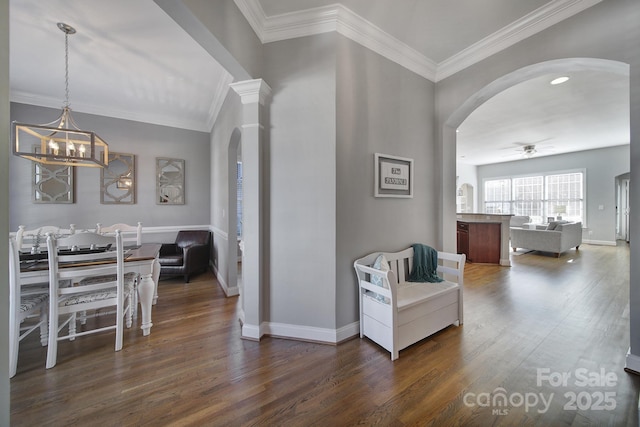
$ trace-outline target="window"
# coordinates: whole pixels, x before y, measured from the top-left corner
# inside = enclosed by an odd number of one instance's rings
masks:
[[[546,176],[547,200],[546,199],[548,216],[556,215],[568,220],[577,221],[582,221],[583,215],[583,173],[567,173],[569,174],[551,175]]]
[[[584,195],[585,171],[533,176],[511,177],[485,181],[485,213],[499,213],[530,216],[533,222],[546,222],[548,217],[561,218],[565,220],[586,222],[584,214]]]
[[[485,181],[485,213],[500,214],[506,214],[511,213],[511,179],[501,179],[499,180]]]
[[[236,180],[237,188],[237,195],[236,204],[237,212],[237,237],[240,238],[242,237],[242,233],[243,207],[243,177],[242,162],[237,162]]]
[[[542,176],[532,176],[530,177],[525,177],[513,178],[513,197],[514,201],[512,214],[517,215],[543,218],[544,181]]]

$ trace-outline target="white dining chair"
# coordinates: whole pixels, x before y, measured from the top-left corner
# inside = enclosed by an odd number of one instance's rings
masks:
[[[79,233],[66,237],[56,239],[52,234],[47,237],[50,291],[49,304],[49,321],[48,344],[46,369],[56,366],[58,341],[115,329],[115,351],[121,350],[123,345],[123,334],[125,319],[127,328],[131,326],[131,304],[137,275],[133,273],[124,274],[124,253],[122,237],[117,230],[114,237],[88,232]],[[106,315],[103,309],[109,309],[115,313],[115,321],[111,324],[81,331],[76,330],[76,313],[94,313],[89,317]],[[87,248],[102,248],[112,244],[111,250],[98,253],[87,251],[92,253],[77,254]],[[64,280],[71,281],[71,286],[60,286]],[[67,334],[62,333],[65,325],[69,326]],[[72,267],[73,263],[83,265]],[[68,248],[63,253],[62,248]]]
[[[43,346],[47,345],[47,319],[48,300],[49,298],[48,287],[46,283],[33,286],[22,286],[20,275],[20,264],[18,246],[14,238],[10,236],[9,241],[9,295],[10,299],[9,306],[9,344],[10,378],[16,375],[19,349],[19,343],[31,333],[39,329],[41,342]],[[27,322],[27,318],[37,320]]]
[[[120,230],[121,234],[123,237],[123,243],[125,247],[130,246],[140,246],[142,243],[142,223],[138,222],[135,226],[122,223],[118,223],[108,226],[104,226],[100,223],[97,223],[96,228],[96,233],[104,235],[114,235],[116,230]],[[137,317],[138,299],[137,291],[133,293],[132,313],[133,317]]]
[[[113,235],[116,230],[120,230],[123,237],[123,241],[126,247],[131,242],[135,242],[135,245],[140,246],[142,243],[142,223],[138,222],[136,226],[126,224],[122,223],[118,223],[108,226],[104,226],[100,223],[97,223],[96,231],[98,234],[109,235]],[[135,233],[135,237],[134,239],[133,233]]]
[[[47,225],[32,229],[27,230],[24,225],[20,225],[16,233],[16,241],[18,246],[18,250],[36,245],[37,246],[42,245],[43,250],[46,245],[46,237],[47,233],[52,233],[58,237],[75,234],[75,224],[70,224],[70,228],[66,229],[57,226]]]

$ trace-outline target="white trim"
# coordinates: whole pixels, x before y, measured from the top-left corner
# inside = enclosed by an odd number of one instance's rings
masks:
[[[603,0],[554,0],[439,63],[432,60],[340,4],[336,4],[272,16],[266,15],[258,0],[233,0],[262,43],[273,42],[335,31],[371,50],[429,80],[437,82],[527,38],[602,1]]]
[[[552,26],[602,1],[603,0],[554,0],[468,47],[438,64],[435,82],[440,81],[472,65]]]
[[[239,295],[239,286],[229,287],[228,285],[220,273],[218,268],[214,265],[211,260],[210,266],[215,275],[218,282],[220,286],[224,292],[226,297],[230,297]]]
[[[228,233],[212,225],[208,227],[212,233],[217,236],[220,237],[225,240],[228,240]]]
[[[265,334],[272,336],[285,338],[296,339],[307,341],[335,344],[359,334],[359,322],[355,322],[338,329],[322,328],[270,322],[265,324]]]
[[[103,105],[83,103],[74,101],[72,112],[96,115],[157,125],[210,133],[211,129],[202,120],[194,119],[190,120],[186,119],[178,119],[174,116],[154,113],[150,114],[144,111],[125,111],[121,109],[115,109],[107,108]],[[11,102],[27,104],[56,109],[61,110],[61,104],[60,99],[42,96],[20,91],[11,90],[10,97]]]
[[[612,246],[617,246],[617,242],[615,241],[594,240],[583,240],[584,245],[585,244],[595,245]]]
[[[337,28],[337,32],[359,44],[419,75],[431,81],[435,81],[437,74],[437,64],[416,50],[392,36],[348,9],[344,7],[340,6],[338,15]]]
[[[242,333],[241,331],[242,338],[254,340],[259,340],[264,334],[263,330],[266,329],[264,324],[259,326],[255,325],[250,325],[243,322],[242,329]]]
[[[635,355],[631,353],[631,349],[629,347],[629,349],[626,356],[625,365],[625,369],[629,369],[635,372],[636,372],[640,373],[640,356]]]
[[[208,118],[207,122],[208,132],[211,132],[219,113],[221,110],[225,100],[230,84],[233,80],[233,76],[225,71],[224,77],[219,80],[216,88],[216,92],[214,96],[214,101],[210,107],[208,114]]]
[[[344,326],[336,331],[336,342],[339,343],[346,340],[356,336],[360,334],[359,320],[350,324]]]
[[[211,225],[183,225],[163,226],[147,227],[143,225],[142,234],[153,234],[173,232],[177,232],[183,230],[201,230],[203,229],[210,230]]]
[[[248,80],[232,83],[227,86],[231,87],[241,98],[242,105],[259,103],[261,105],[265,105],[266,99],[272,94],[272,90],[268,84],[261,79],[255,79],[251,80]]]

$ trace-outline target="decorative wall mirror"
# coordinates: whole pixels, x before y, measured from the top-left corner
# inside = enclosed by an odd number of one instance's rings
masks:
[[[122,153],[109,152],[109,160],[108,167],[101,169],[101,204],[135,204],[135,155]]]
[[[165,158],[156,158],[156,203],[163,205],[180,205],[185,204],[185,187],[184,183],[185,165],[185,161],[181,159]]]
[[[74,167],[68,166],[42,164],[37,162],[33,162],[33,168],[32,180],[33,198],[34,203],[74,203]],[[34,146],[34,152],[40,152],[40,146]]]

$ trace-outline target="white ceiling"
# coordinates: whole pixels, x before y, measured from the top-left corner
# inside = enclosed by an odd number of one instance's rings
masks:
[[[559,75],[554,74],[538,77],[512,87],[485,102],[470,115],[457,130],[457,153],[459,163],[479,165],[525,159],[524,147],[530,145],[536,146],[536,157],[628,144],[630,140],[629,77],[609,71],[574,71],[565,75],[571,80],[557,86],[549,83]]]
[[[56,22],[65,22],[75,27],[79,33],[70,36],[70,99],[72,110],[209,132],[222,104],[232,77],[152,0],[10,0],[11,101],[60,108],[64,99],[64,35],[56,26]],[[597,3],[602,0],[456,0],[445,2],[440,0],[326,0],[234,0],[263,43],[329,31],[336,31],[429,79],[437,81],[553,24]],[[521,154],[515,150],[525,143],[537,143],[538,155],[629,143],[629,80],[601,72],[579,72],[563,85],[550,87],[546,77],[523,83],[491,99],[470,116],[460,128],[458,149],[462,162],[476,164],[517,159]]]
[[[57,22],[64,22],[74,27],[78,33],[69,36],[70,103],[71,110],[209,132],[232,77],[151,0],[10,0],[10,81],[12,101],[58,108],[62,106],[65,94],[64,63],[64,33],[57,28]]]
[[[550,0],[456,0],[452,1],[432,0],[341,0],[339,3],[353,12],[436,63],[440,63],[485,38],[545,5]],[[330,6],[338,2],[334,0],[259,0],[266,16],[282,15],[303,10]]]

